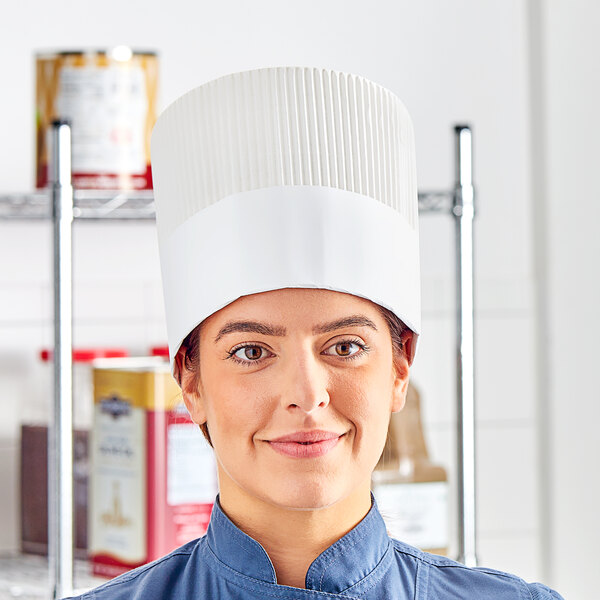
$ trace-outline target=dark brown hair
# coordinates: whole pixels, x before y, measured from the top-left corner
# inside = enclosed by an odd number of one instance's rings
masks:
[[[387,324],[391,338],[394,357],[397,358],[406,355],[406,350],[402,335],[408,328],[401,319],[388,309],[379,305],[376,305]],[[197,373],[199,369],[199,358],[200,334],[204,320],[190,332],[183,341],[180,348],[184,351],[184,359],[183,368],[193,373]],[[208,424],[204,423],[199,425],[202,432],[208,442],[212,447],[212,443],[207,425]],[[182,374],[179,370],[176,374],[177,381],[181,388],[182,382]],[[196,377],[194,379],[194,386],[198,385]],[[412,357],[407,356],[410,363]]]

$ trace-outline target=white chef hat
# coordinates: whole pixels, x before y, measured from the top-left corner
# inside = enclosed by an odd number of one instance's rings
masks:
[[[280,288],[325,288],[364,297],[392,311],[417,335],[420,331],[420,282],[417,193],[414,139],[411,119],[403,103],[389,90],[361,76],[322,68],[272,67],[229,74],[192,89],[168,106],[157,119],[151,138],[151,161],[171,367],[182,341],[205,318],[242,296]]]

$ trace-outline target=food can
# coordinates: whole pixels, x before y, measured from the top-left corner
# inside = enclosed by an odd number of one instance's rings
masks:
[[[158,84],[158,60],[156,52],[133,50],[126,46],[117,46],[111,49],[50,52],[41,52],[36,54],[36,188],[44,188],[49,184],[50,144],[50,124],[55,119],[68,119],[72,128],[72,184],[77,189],[100,189],[141,190],[152,189],[150,158],[150,136],[156,119]]]
[[[205,534],[218,488],[214,455],[198,426],[193,423],[184,405],[180,389],[170,373],[169,363],[158,357],[138,359],[108,359],[95,362],[93,379],[95,407],[90,449],[90,505],[88,514],[89,550],[93,574],[112,577],[160,557],[189,541]]]
[[[32,395],[23,406],[21,427],[20,474],[21,547],[23,552],[46,555],[48,551],[48,432],[51,421],[53,388],[53,349],[41,349],[39,356],[46,366],[38,378],[40,393]],[[87,558],[87,538],[89,462],[88,458],[89,432],[91,428],[93,409],[92,363],[96,358],[127,357],[129,352],[124,348],[75,348],[72,353],[73,369],[73,493],[74,515],[74,553],[77,558]]]

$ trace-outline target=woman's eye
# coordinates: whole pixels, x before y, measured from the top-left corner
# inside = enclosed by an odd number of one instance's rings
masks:
[[[260,362],[269,356],[269,351],[264,347],[254,344],[246,344],[228,352],[228,358],[239,364],[247,366]],[[369,351],[369,347],[358,340],[343,340],[333,344],[323,353],[330,356],[335,356],[342,359],[349,360],[357,358]]]
[[[355,341],[349,340],[343,340],[331,346],[328,350],[334,349],[335,355],[329,352],[325,352],[325,354],[334,355],[343,358],[353,358],[360,355],[364,351],[366,350],[366,346]]]
[[[234,361],[245,364],[249,364],[253,362],[257,362],[266,355],[266,349],[260,346],[254,345],[246,345],[230,351],[229,356],[234,359]]]

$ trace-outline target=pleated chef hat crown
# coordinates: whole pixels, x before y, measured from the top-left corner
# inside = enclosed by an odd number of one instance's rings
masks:
[[[150,145],[160,255],[171,364],[184,338],[207,317],[243,295],[290,287],[330,289],[363,297],[391,310],[417,334],[420,330],[420,283],[416,173],[412,120],[402,102],[389,90],[360,76],[321,68],[275,67],[233,73],[211,81],[184,94],[163,111],[155,124]]]

